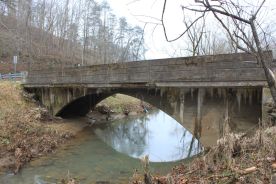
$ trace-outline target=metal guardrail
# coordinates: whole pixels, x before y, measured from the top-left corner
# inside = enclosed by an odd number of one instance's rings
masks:
[[[1,74],[0,72],[0,80],[21,80],[25,78],[27,74],[26,72],[18,72],[20,73],[15,73]]]

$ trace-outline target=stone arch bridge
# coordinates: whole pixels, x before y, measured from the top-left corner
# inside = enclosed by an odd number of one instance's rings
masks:
[[[253,55],[242,53],[230,54],[163,59],[120,63],[77,67],[73,66],[51,67],[30,70],[23,84],[25,89],[30,92],[35,93],[41,104],[47,107],[53,115],[64,117],[71,115],[85,115],[98,103],[102,100],[116,93],[120,93],[140,98],[162,110],[174,118],[197,137],[203,137],[209,133],[215,132],[219,135],[224,126],[225,119],[231,119],[231,127],[240,127],[244,124],[253,123],[257,123],[261,117],[265,118],[264,112],[267,111],[262,104],[269,99],[266,95],[268,94],[266,89],[267,84],[262,67],[256,61]],[[267,52],[265,58],[272,70],[276,67],[273,61],[271,52]]]

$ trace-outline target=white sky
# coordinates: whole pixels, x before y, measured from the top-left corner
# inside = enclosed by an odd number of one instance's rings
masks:
[[[142,28],[146,22],[160,23],[155,19],[161,19],[162,9],[164,1],[162,0],[107,0],[114,12],[118,17],[126,17],[129,23],[133,25],[138,25]],[[145,32],[146,33],[145,38],[146,47],[148,50],[146,53],[146,59],[159,58],[172,57],[179,56],[178,52],[181,48],[185,50],[185,46],[183,44],[183,39],[172,43],[168,43],[165,39],[163,28],[160,26],[155,27],[155,25],[148,23]],[[186,0],[168,0],[167,3],[165,18],[165,23],[169,39],[172,39],[180,35],[185,28],[184,24],[182,23],[183,19],[183,13],[180,6],[184,1],[189,2]],[[276,0],[267,0],[265,5],[266,11],[271,13],[264,16],[271,17],[271,21],[276,18]],[[257,3],[259,4],[261,0],[247,0],[247,2],[255,4]],[[276,26],[272,26],[275,27],[275,33],[276,31]]]
[[[131,0],[108,0],[107,2],[109,3],[115,14],[119,17],[126,17],[129,23],[133,25],[138,25],[143,28],[145,24],[145,22],[160,23],[157,19],[161,20],[161,17],[163,2],[162,0],[137,0],[139,1]],[[172,47],[176,47],[177,43],[169,44],[171,43],[166,42],[164,35],[163,28],[154,24],[148,23],[145,30],[146,33],[145,38],[146,47],[148,50],[146,53],[146,59],[157,58],[161,58],[172,57],[173,55]],[[172,9],[172,13],[171,16],[166,16],[166,18],[170,17],[170,19],[175,19],[173,22],[166,21],[166,25],[168,26],[168,32],[170,32],[170,39],[175,35],[181,34],[181,30],[183,32],[184,26],[182,23],[183,17],[181,9],[179,8],[179,4],[175,3],[180,0],[174,0],[174,3],[169,3],[167,9],[169,13]],[[149,18],[153,16],[155,18]],[[179,17],[176,20],[175,17]]]

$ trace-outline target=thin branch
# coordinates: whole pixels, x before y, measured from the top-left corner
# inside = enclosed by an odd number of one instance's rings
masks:
[[[214,12],[224,15],[228,17],[231,17],[235,19],[239,20],[248,24],[250,24],[250,21],[242,18],[233,14],[229,13],[230,12],[225,12],[218,9],[214,8],[213,7],[209,2],[209,0],[205,0],[206,4],[204,3],[202,3],[203,5],[211,11]]]
[[[233,37],[233,36],[230,31],[220,18],[218,16],[216,13],[217,12],[212,12],[215,17],[220,23],[227,32],[233,42],[236,44],[237,48],[238,48],[243,51],[246,52],[248,52],[248,49],[246,49],[239,45],[237,41],[236,42],[234,38]]]
[[[263,0],[261,4],[256,12],[253,16],[254,17],[256,17],[260,10],[263,6],[266,0]]]
[[[166,28],[164,22],[164,15],[165,13],[167,0],[164,0],[163,9],[161,19],[162,26],[164,31],[165,37],[167,42],[172,42],[177,40],[183,36],[195,23],[205,16],[205,12],[203,12],[203,14],[196,19],[188,26],[186,30],[177,37],[173,39],[169,40],[168,37]]]

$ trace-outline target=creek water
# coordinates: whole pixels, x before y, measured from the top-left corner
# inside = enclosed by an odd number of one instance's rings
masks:
[[[138,117],[131,117],[115,121],[111,123],[105,123],[98,125],[84,128],[83,131],[79,132],[75,139],[68,144],[59,149],[56,153],[34,160],[24,167],[20,173],[16,175],[7,174],[7,175],[0,177],[0,183],[9,184],[50,184],[57,183],[68,176],[77,177],[83,184],[90,183],[127,183],[135,170],[142,171],[141,157],[148,155],[150,160],[151,172],[157,174],[166,174],[174,166],[180,163],[184,159],[192,156],[200,152],[200,143],[182,126],[164,112],[157,110]]]

